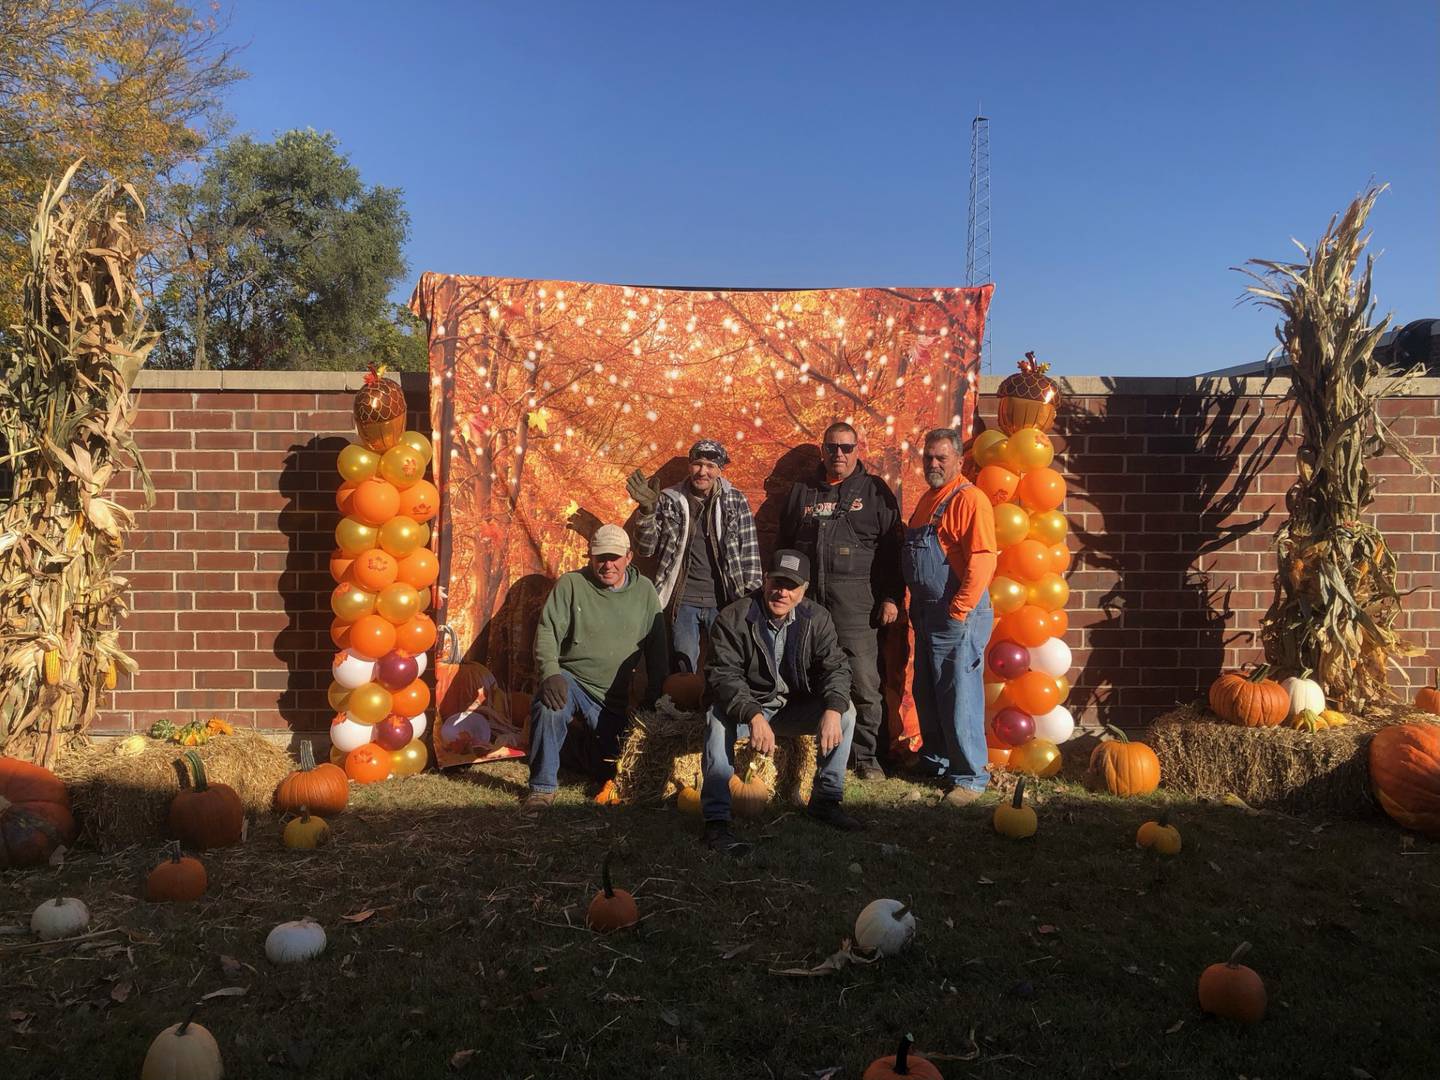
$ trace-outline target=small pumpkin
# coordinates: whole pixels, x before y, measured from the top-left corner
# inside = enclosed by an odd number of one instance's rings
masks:
[[[1324,729],[1327,725],[1316,711],[1306,708],[1298,711],[1286,720],[1285,726],[1298,731],[1313,733]]]
[[[1371,741],[1369,755],[1369,771],[1377,800],[1388,815],[1402,826],[1432,837],[1440,838],[1440,725],[1425,723],[1411,723],[1388,726],[1379,730]]]
[[[209,1031],[191,1019],[164,1029],[151,1043],[143,1063],[141,1080],[223,1080],[224,1070],[218,1045]]]
[[[1318,715],[1326,709],[1325,693],[1319,684],[1310,678],[1311,673],[1310,669],[1303,669],[1299,677],[1289,677],[1281,681],[1281,685],[1285,690],[1290,700],[1290,715],[1293,716],[1304,710],[1309,710]]]
[[[234,789],[223,783],[210,784],[200,754],[190,749],[181,756],[189,767],[192,780],[192,790],[182,790],[172,798],[167,823],[170,836],[178,840],[186,847],[198,850],[235,845],[241,843],[244,822],[243,804]]]
[[[178,730],[174,722],[168,719],[162,719],[154,722],[148,730],[149,737],[160,740],[170,740]]]
[[[137,756],[143,753],[148,749],[149,741],[144,735],[135,734],[116,741],[113,751],[117,756]]]
[[[884,1056],[873,1061],[863,1073],[862,1080],[891,1080],[903,1077],[922,1080],[943,1080],[942,1074],[936,1066],[927,1059],[911,1052],[913,1037],[907,1033],[900,1041],[896,1054]]]
[[[1327,708],[1321,712],[1320,718],[1326,728],[1334,728],[1348,725],[1350,721],[1348,716],[1338,710]]]
[[[296,813],[305,805],[318,814],[333,816],[347,808],[349,792],[348,779],[343,768],[329,762],[317,766],[310,740],[301,740],[299,747],[299,767],[284,778],[277,788],[275,798],[276,809],[283,813]]]
[[[87,907],[81,900],[71,897],[57,897],[38,906],[32,914],[30,926],[33,933],[42,940],[55,940],[79,935],[89,924],[90,914]]]
[[[701,795],[699,789],[698,775],[690,785],[683,785],[679,787],[676,797],[676,805],[678,810],[684,814],[697,816],[701,814]]]
[[[287,964],[307,961],[323,953],[327,944],[326,934],[322,926],[307,916],[299,920],[285,922],[274,927],[267,936],[265,947],[266,958],[276,964]]]
[[[623,889],[614,888],[610,872],[610,856],[608,853],[602,861],[602,888],[592,899],[587,910],[586,923],[591,929],[601,933],[606,933],[636,925],[639,918],[637,905],[631,893]]]
[[[1263,981],[1256,971],[1238,962],[1251,948],[1250,942],[1242,942],[1227,961],[1210,965],[1201,975],[1198,986],[1199,1003],[1202,1011],[1241,1023],[1252,1024],[1261,1021],[1266,1013],[1267,995]]]
[[[1113,737],[1100,743],[1093,749],[1089,764],[1090,773],[1113,795],[1128,797],[1149,794],[1158,788],[1161,776],[1160,762],[1154,751],[1147,744],[1131,741],[1120,728],[1106,724],[1106,729]]]
[[[218,716],[212,716],[206,720],[204,726],[207,733],[212,736],[221,735],[228,736],[234,734],[234,725]]]
[[[284,846],[288,848],[306,850],[318,848],[330,841],[330,828],[322,818],[310,814],[308,807],[301,805],[300,816],[289,821],[284,828],[282,838]]]
[[[916,920],[908,905],[893,899],[878,899],[869,903],[857,918],[854,929],[856,945],[875,950],[881,957],[895,956],[912,941],[916,932]]]
[[[662,693],[669,696],[678,710],[695,711],[701,707],[705,685],[704,675],[685,672],[672,674],[665,679],[662,685]]]
[[[48,769],[13,757],[0,756],[0,868],[45,865],[57,846],[73,844],[77,830],[71,811],[68,791],[63,781]]]
[[[1290,697],[1280,684],[1267,678],[1268,665],[1258,665],[1249,675],[1239,672],[1224,673],[1210,687],[1209,702],[1212,711],[1224,721],[1248,727],[1273,727],[1283,723],[1290,713]]]
[[[623,801],[617,784],[614,779],[607,779],[591,801],[598,806],[609,806],[620,805]]]
[[[1417,693],[1414,704],[1417,709],[1434,714],[1440,715],[1440,669],[1432,675],[1432,686],[1421,688]]]
[[[178,729],[172,737],[177,742],[182,746],[189,747],[197,747],[209,741],[210,734],[205,725],[198,721],[193,721]]]
[[[738,774],[732,774],[729,783],[733,814],[740,817],[753,817],[761,815],[765,810],[771,798],[771,792],[762,779],[757,775],[759,767],[758,759],[752,759],[747,766],[743,779]]]
[[[1182,841],[1180,831],[1168,822],[1168,813],[1162,812],[1158,819],[1145,822],[1137,829],[1136,842],[1138,847],[1150,849],[1157,854],[1168,856],[1178,854],[1182,848]]]
[[[150,902],[186,902],[198,899],[205,894],[208,887],[208,876],[203,864],[198,859],[182,855],[179,842],[171,842],[168,856],[152,869],[146,879],[144,891],[145,899]]]
[[[1025,780],[1022,776],[1017,782],[1013,797],[1009,803],[1002,803],[996,806],[992,821],[995,832],[1012,839],[1024,839],[1034,835],[1038,827],[1038,821],[1035,809],[1023,805]]]

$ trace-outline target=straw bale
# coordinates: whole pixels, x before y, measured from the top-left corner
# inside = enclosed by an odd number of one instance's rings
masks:
[[[82,839],[106,853],[135,843],[149,843],[162,836],[171,799],[190,779],[180,760],[185,748],[160,740],[149,740],[144,752],[128,756],[118,752],[115,741],[72,746],[57,763],[56,773],[68,785]],[[210,782],[227,784],[236,790],[249,817],[270,813],[276,787],[296,766],[284,748],[254,732],[239,732],[229,736],[215,736],[197,749]]]

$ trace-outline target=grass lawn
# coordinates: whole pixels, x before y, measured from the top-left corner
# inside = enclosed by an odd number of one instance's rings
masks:
[[[137,1077],[149,1040],[211,992],[237,986],[245,993],[209,998],[196,1016],[219,1040],[229,1077],[851,1077],[908,1031],[948,1077],[1428,1078],[1440,1075],[1440,844],[1411,839],[1386,821],[1324,823],[1209,804],[1169,802],[1185,851],[1165,862],[1134,847],[1134,830],[1163,803],[1095,797],[1074,786],[1041,783],[1040,831],[1032,841],[1008,842],[989,830],[990,807],[949,810],[903,781],[851,786],[849,805],[872,823],[864,834],[839,834],[782,810],[742,830],[759,848],[742,864],[702,851],[695,822],[670,809],[594,808],[570,785],[550,814],[533,823],[514,812],[524,770],[509,765],[356,789],[329,848],[305,854],[281,848],[277,819],[261,821],[243,848],[209,853],[210,894],[192,906],[147,905],[136,898],[160,847],[105,856],[74,851],[62,867],[0,877],[0,924],[27,925],[32,906],[59,893],[85,899],[100,937],[31,949],[27,931],[0,934],[0,1077]],[[782,977],[771,970],[816,965],[839,947],[866,901],[885,896],[909,900],[921,921],[918,940],[900,957],[815,978]],[[1201,1016],[1194,995],[1199,972],[1245,939],[1271,993],[1268,1018],[1250,1030]],[[644,919],[637,930],[600,938],[582,927],[604,850],[613,849],[616,883],[636,892]],[[309,914],[326,926],[330,949],[313,963],[276,969],[264,960],[263,941],[273,924]]]

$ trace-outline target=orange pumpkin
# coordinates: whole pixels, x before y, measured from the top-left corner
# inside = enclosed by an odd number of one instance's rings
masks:
[[[76,829],[65,784],[51,771],[14,757],[0,756],[0,868],[44,865],[58,845],[74,843]]]
[[[1369,769],[1377,800],[1388,815],[1402,826],[1432,837],[1440,838],[1440,724],[1409,723],[1386,727],[1377,732],[1370,745]]]
[[[1274,727],[1284,722],[1290,711],[1290,697],[1283,686],[1265,677],[1269,669],[1268,665],[1259,665],[1248,675],[1238,672],[1223,673],[1212,685],[1209,692],[1210,709],[1224,721],[1248,727]]]
[[[586,920],[588,926],[597,932],[606,933],[635,925],[639,920],[638,908],[632,894],[626,890],[614,888],[610,873],[610,857],[608,853],[602,862],[602,888],[593,898],[587,911]]]
[[[1440,670],[1437,670],[1432,677],[1432,686],[1423,688],[1417,693],[1415,700],[1415,707],[1420,710],[1434,714],[1440,715]]]
[[[310,740],[302,740],[299,749],[299,768],[283,779],[277,789],[275,797],[276,809],[282,813],[297,813],[302,806],[307,806],[317,815],[328,816],[343,812],[348,802],[348,783],[345,771],[332,763],[316,764]]]
[[[762,779],[757,775],[758,762],[753,758],[746,769],[743,779],[738,774],[732,774],[728,786],[731,797],[733,814],[740,817],[754,817],[763,814],[771,798],[771,792]]]
[[[1198,986],[1199,1001],[1202,1011],[1247,1024],[1257,1023],[1264,1018],[1267,1004],[1267,995],[1263,981],[1254,970],[1237,962],[1252,948],[1248,942],[1242,942],[1226,962],[1209,965],[1202,974]]]
[[[349,778],[361,784],[368,784],[385,780],[392,771],[393,761],[390,753],[372,742],[363,745],[352,751],[346,756],[345,771]]]
[[[243,804],[234,789],[222,783],[209,783],[201,756],[191,749],[182,755],[189,767],[193,788],[178,792],[171,801],[168,818],[168,833],[186,846],[198,850],[239,844],[242,838],[244,817]]]
[[[863,1074],[862,1080],[899,1080],[905,1078],[924,1080],[943,1080],[942,1074],[935,1065],[925,1058],[911,1052],[913,1038],[908,1034],[902,1037],[896,1054],[878,1058],[869,1065]]]
[[[172,842],[168,857],[154,867],[147,877],[144,890],[145,899],[150,902],[188,902],[203,896],[208,886],[208,878],[204,866],[198,859],[182,855],[180,843]]]
[[[1143,743],[1130,741],[1123,731],[1113,725],[1105,725],[1114,738],[1100,743],[1093,749],[1089,764],[1089,771],[1097,783],[1103,782],[1105,789],[1113,795],[1126,796],[1144,795],[1154,791],[1159,785],[1161,772],[1159,760],[1152,748]]]

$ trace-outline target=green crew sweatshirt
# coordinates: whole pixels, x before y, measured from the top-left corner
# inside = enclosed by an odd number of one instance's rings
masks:
[[[668,669],[667,643],[662,611],[654,585],[631,566],[624,584],[614,591],[599,584],[585,570],[568,572],[559,576],[542,610],[535,641],[535,654],[540,680],[568,671],[595,699],[620,712],[628,710],[630,683],[643,651],[651,692],[656,692]]]

